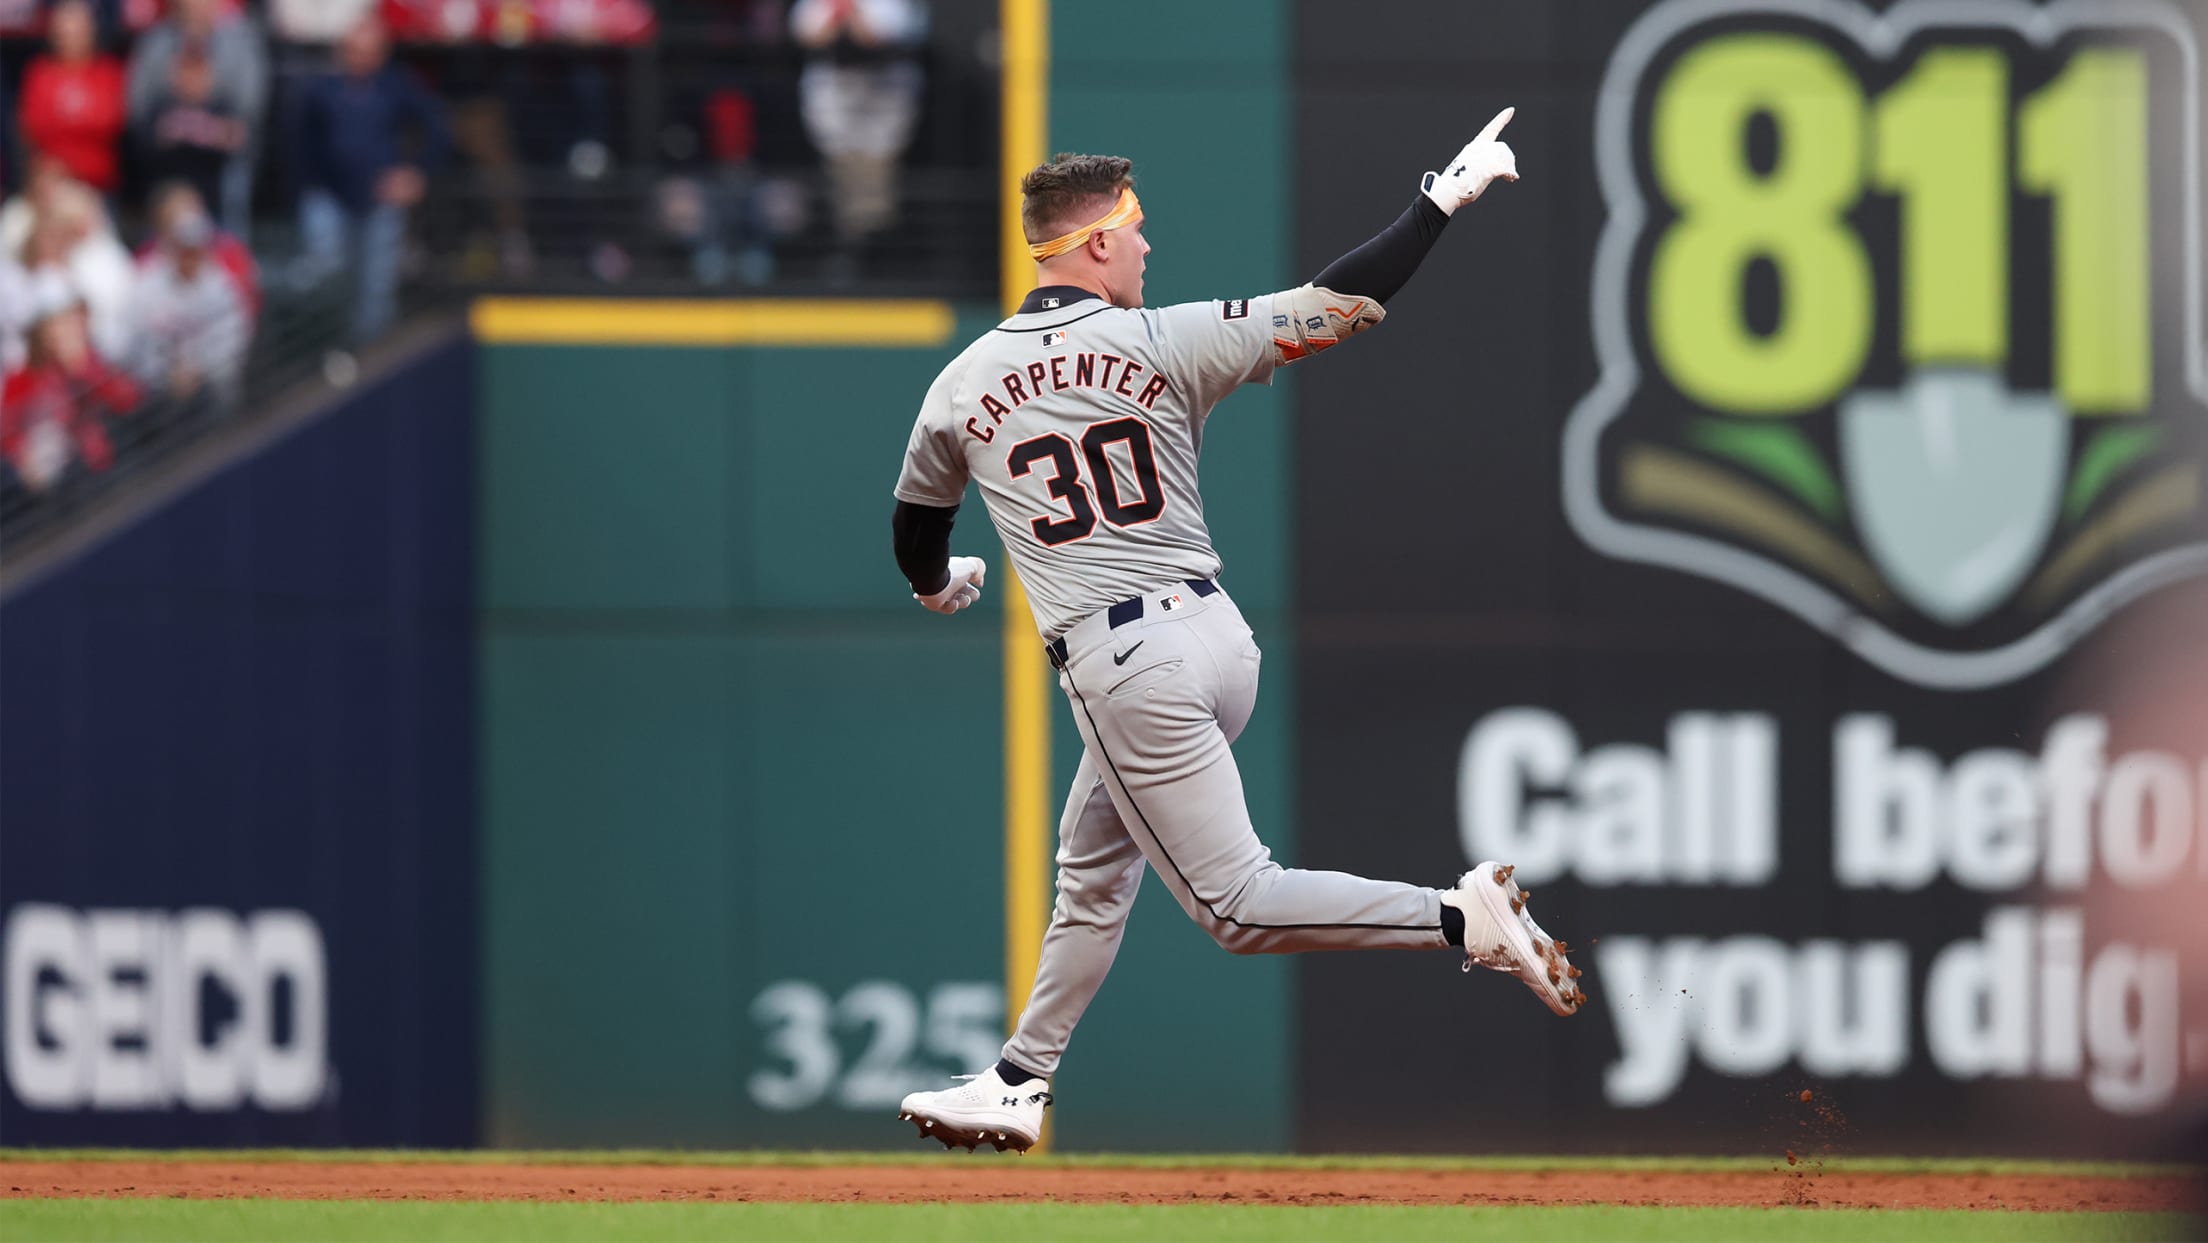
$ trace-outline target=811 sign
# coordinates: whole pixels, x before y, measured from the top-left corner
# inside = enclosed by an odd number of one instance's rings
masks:
[[[2199,34],[2177,8],[2112,0],[2038,7],[1995,0],[1914,0],[1879,13],[1852,4],[1671,2],[1645,14],[1614,52],[1597,115],[1598,166],[1610,216],[1597,257],[1592,304],[1602,376],[1567,423],[1565,498],[1574,526],[1598,550],[1723,580],[1784,606],[1903,680],[1953,689],[2001,684],[2045,666],[2114,607],[2208,565],[2201,478],[2208,367],[2203,363]]]

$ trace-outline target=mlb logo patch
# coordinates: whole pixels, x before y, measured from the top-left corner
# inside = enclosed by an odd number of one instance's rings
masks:
[[[1061,299],[1057,297],[1047,297],[1043,299],[1041,304],[1043,309],[1056,309],[1060,307],[1061,303]]]
[[[1177,593],[1164,598],[1161,602],[1161,610],[1168,613],[1176,610],[1184,605],[1183,597]]]
[[[1067,340],[1069,334],[1064,331],[1054,331],[1044,333],[1041,338],[1043,347],[1050,348],[1064,344]]]
[[[1234,299],[1223,302],[1222,307],[1222,319],[1227,320],[1233,320],[1245,318],[1249,315],[1249,304],[1247,299]]]

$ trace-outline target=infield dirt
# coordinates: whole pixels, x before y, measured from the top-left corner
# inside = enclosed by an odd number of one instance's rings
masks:
[[[2183,1177],[1865,1172],[1627,1170],[1433,1170],[1065,1167],[1010,1158],[977,1158],[970,1162],[906,1166],[704,1166],[174,1161],[0,1161],[0,1194],[9,1197],[140,1197],[412,1200],[861,1202],[886,1203],[1045,1201],[1124,1204],[1437,1205],[1811,1206],[1856,1208],[2069,1211],[2180,1211],[2190,1206],[2191,1184]]]

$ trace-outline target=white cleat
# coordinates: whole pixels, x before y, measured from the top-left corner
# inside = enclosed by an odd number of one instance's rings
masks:
[[[1015,1086],[1005,1084],[994,1066],[976,1076],[961,1076],[958,1086],[938,1091],[910,1093],[901,1101],[899,1119],[914,1122],[921,1137],[939,1139],[947,1148],[963,1147],[971,1151],[984,1142],[1001,1152],[1010,1149],[1024,1152],[1036,1143],[1041,1133],[1044,1108],[1053,1102],[1046,1080],[1034,1080]]]
[[[1587,997],[1577,982],[1582,972],[1567,961],[1567,944],[1551,939],[1527,911],[1530,894],[1520,890],[1512,879],[1513,867],[1489,861],[1462,875],[1456,888],[1441,894],[1441,901],[1460,910],[1465,918],[1466,972],[1476,965],[1516,975],[1558,1015],[1568,1016],[1576,1013]]]

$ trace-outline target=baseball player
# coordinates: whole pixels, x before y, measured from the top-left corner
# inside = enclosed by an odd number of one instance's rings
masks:
[[[1145,221],[1126,158],[1064,154],[1023,178],[1022,224],[1041,279],[1016,312],[946,365],[925,396],[895,489],[894,544],[899,566],[923,606],[949,615],[978,600],[986,571],[981,558],[948,554],[953,518],[971,480],[1027,588],[1045,657],[1057,671],[1086,750],[1061,817],[1056,901],[1029,1002],[997,1063],[956,1087],[906,1096],[899,1115],[948,1145],[1027,1149],[1039,1138],[1050,1077],[1113,961],[1147,861],[1190,917],[1233,954],[1462,947],[1466,962],[1515,974],[1559,1015],[1574,1014],[1584,998],[1565,950],[1533,921],[1508,867],[1485,861],[1445,891],[1333,872],[1281,868],[1254,831],[1230,746],[1253,714],[1261,657],[1249,626],[1221,585],[1196,480],[1205,417],[1228,393],[1375,325],[1457,209],[1475,201],[1494,179],[1517,180],[1514,155],[1497,136],[1514,112],[1506,108],[1438,174],[1428,172],[1410,208],[1385,230],[1299,287],[1263,296],[1144,308]]]

